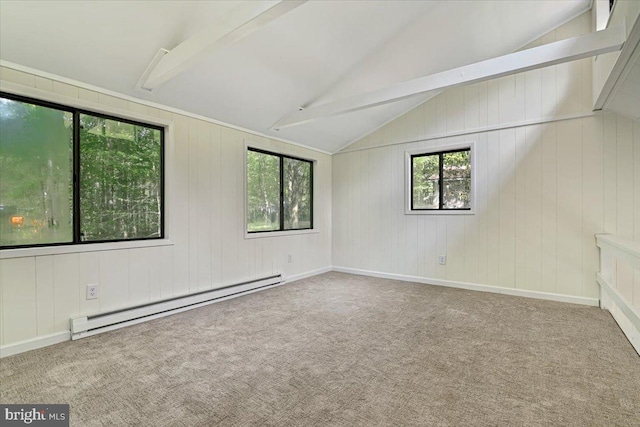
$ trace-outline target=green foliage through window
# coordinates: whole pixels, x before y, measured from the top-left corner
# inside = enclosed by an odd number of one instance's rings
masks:
[[[469,210],[471,206],[471,154],[470,149],[422,154],[411,156],[411,210]]]
[[[73,139],[72,112],[12,100],[0,97],[0,246],[16,246],[73,242],[72,210],[73,206],[73,168],[72,163]]]
[[[96,241],[151,238],[162,236],[161,214],[162,210],[161,159],[161,130],[135,124],[80,113],[80,232],[83,241]]]
[[[280,158],[275,155],[249,150],[247,153],[247,170],[248,208],[248,231],[252,232],[265,231],[272,231],[280,229]]]
[[[258,232],[309,229],[313,228],[312,219],[313,206],[312,197],[312,162],[310,161],[253,149],[247,149],[247,231],[251,233]]]
[[[0,97],[0,246],[5,248],[57,244],[104,241],[136,240],[163,237],[163,130],[157,127],[99,115],[44,102],[3,94]]]

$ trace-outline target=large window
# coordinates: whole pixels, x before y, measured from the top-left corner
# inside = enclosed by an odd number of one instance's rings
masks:
[[[247,151],[247,229],[248,233],[309,229],[313,229],[313,165],[311,161],[255,149],[250,147]]]
[[[163,155],[164,135],[163,128],[7,94],[0,92],[0,247],[6,248],[79,243],[152,239],[163,237]]]
[[[435,150],[408,153],[409,195],[409,213],[455,211],[471,211],[473,195],[472,174],[472,151],[470,146],[443,151],[433,151]]]

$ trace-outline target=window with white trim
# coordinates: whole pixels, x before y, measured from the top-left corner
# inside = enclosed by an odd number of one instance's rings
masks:
[[[313,229],[313,162],[308,160],[248,147],[246,157],[247,220],[246,229],[248,233],[255,233]]]
[[[407,167],[407,213],[473,213],[474,184],[473,151],[473,144],[410,151],[406,153]]]
[[[160,239],[164,238],[164,128],[117,117],[6,93],[0,93],[0,248],[4,249],[89,243]]]

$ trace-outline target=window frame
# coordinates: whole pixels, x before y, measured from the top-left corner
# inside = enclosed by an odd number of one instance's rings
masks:
[[[14,245],[2,246],[0,241],[0,253],[9,257],[14,253],[20,254],[26,251],[50,248],[107,244],[133,243],[165,241],[167,237],[166,226],[167,222],[166,215],[166,161],[165,161],[167,125],[145,122],[119,115],[115,115],[98,110],[72,105],[68,105],[42,98],[51,98],[47,96],[38,97],[6,91],[4,87],[0,90],[0,98],[63,111],[73,115],[72,144],[72,227],[72,241],[68,242],[43,243],[27,245]],[[80,174],[80,114],[88,115],[154,129],[160,131],[160,190],[161,196],[160,218],[161,236],[151,237],[131,239],[82,240],[81,235],[80,188],[81,183]]]
[[[316,169],[315,166],[316,160],[299,157],[254,146],[245,143],[244,170],[244,197],[245,215],[244,228],[245,238],[268,237],[285,235],[304,234],[317,232],[314,222],[314,216],[315,206],[314,201],[315,189],[314,178]],[[250,231],[248,229],[249,204],[248,177],[248,157],[249,151],[256,152],[277,157],[279,158],[280,166],[280,189],[279,194],[280,198],[279,209],[279,228],[274,230]],[[310,227],[293,229],[284,229],[284,169],[283,167],[285,158],[309,163],[310,167],[310,195],[311,199],[310,212]]]
[[[405,151],[405,214],[412,215],[475,215],[476,187],[476,168],[475,141],[461,143],[443,145],[426,148]],[[471,181],[469,199],[469,208],[445,209],[441,208],[433,209],[424,208],[416,209],[413,208],[413,158],[434,155],[439,155],[439,161],[440,177],[442,177],[442,154],[469,151],[471,170]],[[443,191],[440,192],[440,199],[439,206],[442,206]],[[442,189],[442,180],[440,179],[439,186],[441,191]]]

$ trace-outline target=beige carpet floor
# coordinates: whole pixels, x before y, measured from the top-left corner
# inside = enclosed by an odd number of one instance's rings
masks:
[[[124,425],[139,426],[476,426],[640,426],[640,359],[608,313],[596,308],[335,273],[329,273],[276,288],[74,342],[68,342],[0,360],[0,402],[5,403],[70,403],[72,426]]]

